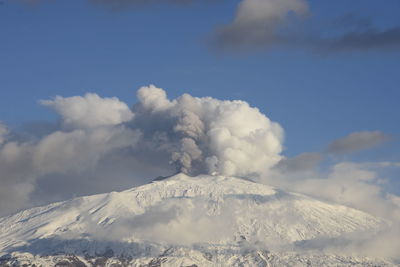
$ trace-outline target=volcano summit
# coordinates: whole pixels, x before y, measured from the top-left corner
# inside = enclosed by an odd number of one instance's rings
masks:
[[[375,234],[389,223],[385,220],[345,206],[323,202],[300,194],[288,192],[247,180],[231,177],[203,175],[191,177],[181,173],[166,179],[124,191],[77,198],[23,211],[7,217],[0,219],[0,237],[1,265],[51,266],[55,265],[72,266],[266,266],[346,266],[350,265],[367,266],[391,266],[390,262],[327,252],[332,244],[340,245],[348,236],[361,233]]]

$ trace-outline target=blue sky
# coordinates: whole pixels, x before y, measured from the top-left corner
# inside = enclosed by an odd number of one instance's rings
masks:
[[[107,5],[90,1],[73,0],[69,1],[47,0],[30,2],[4,0],[0,6],[0,119],[11,128],[19,129],[28,124],[58,119],[54,112],[38,104],[38,100],[51,98],[57,95],[68,97],[93,92],[105,97],[115,96],[130,105],[136,103],[136,90],[142,86],[152,84],[165,89],[171,99],[186,93],[199,97],[210,96],[220,99],[241,99],[258,108],[270,118],[280,123],[285,130],[285,145],[284,155],[292,157],[304,152],[319,152],[324,150],[329,143],[353,132],[366,131],[380,131],[392,137],[391,141],[366,152],[351,154],[353,161],[400,161],[399,135],[400,91],[400,44],[394,40],[390,47],[379,45],[370,49],[356,46],[338,49],[319,49],[315,40],[305,45],[287,44],[281,45],[249,47],[240,51],[213,46],[212,41],[216,29],[233,21],[239,1],[195,1],[187,6],[163,3],[114,9]],[[303,20],[296,18],[293,27],[306,36],[330,37],[353,31],[354,27],[370,27],[378,32],[400,27],[400,2],[396,0],[353,0],[322,1],[309,0],[309,12]],[[346,160],[348,156],[335,156]]]
[[[117,11],[85,1],[43,1],[36,4],[23,5],[18,1],[5,1],[0,7],[0,30],[1,34],[0,51],[0,86],[1,90],[0,107],[1,119],[12,126],[35,120],[53,119],[53,114],[37,104],[38,100],[60,95],[65,96],[80,95],[86,92],[95,92],[103,96],[116,96],[131,104],[135,102],[135,92],[138,87],[152,83],[167,90],[171,98],[186,92],[198,96],[211,96],[223,99],[242,99],[259,108],[274,120],[280,122],[286,130],[287,153],[292,154],[311,149],[318,150],[326,143],[354,131],[367,130],[380,130],[397,136],[400,132],[398,121],[400,92],[399,87],[400,50],[388,51],[384,50],[320,53],[302,48],[277,48],[238,53],[216,51],[206,43],[215,26],[232,21],[238,1],[224,1],[212,3],[196,3],[188,7],[169,5],[156,5],[141,7],[132,7]],[[381,2],[367,1],[310,1],[311,17],[307,23],[315,26],[328,25],[342,16],[352,14],[361,18],[371,18],[374,24],[382,28],[392,27],[399,23],[398,13],[400,4],[397,0]]]

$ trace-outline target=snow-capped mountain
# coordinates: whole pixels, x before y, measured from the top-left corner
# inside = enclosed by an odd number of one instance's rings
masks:
[[[182,174],[178,174],[169,178],[124,191],[77,198],[23,211],[0,220],[0,265],[24,264],[40,266],[52,266],[59,264],[74,266],[181,266],[278,266],[286,265],[307,266],[346,266],[357,263],[361,266],[388,266],[392,264],[386,261],[327,254],[322,253],[324,244],[357,233],[374,233],[389,223],[385,220],[345,206],[323,202],[300,194],[287,192],[268,186],[242,179],[229,177],[204,175],[192,177]]]

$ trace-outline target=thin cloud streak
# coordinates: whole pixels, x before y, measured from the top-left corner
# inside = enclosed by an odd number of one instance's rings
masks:
[[[348,135],[338,140],[334,140],[328,147],[326,151],[333,154],[346,154],[372,148],[377,146],[389,140],[390,140],[390,136],[382,132],[378,131],[365,131],[361,132],[355,132]]]

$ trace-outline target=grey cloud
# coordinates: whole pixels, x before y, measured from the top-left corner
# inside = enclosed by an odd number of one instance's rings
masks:
[[[375,147],[390,139],[388,135],[382,132],[378,131],[364,131],[362,132],[355,132],[348,135],[340,139],[334,141],[328,146],[327,151],[328,153],[337,154],[343,154],[350,153],[358,151]]]
[[[290,22],[288,16],[290,12],[302,17],[308,13],[308,3],[304,0],[248,0],[240,2],[234,20],[229,24],[218,28],[215,32],[214,40],[217,47],[224,49],[238,49],[270,46],[285,43],[289,37],[282,33],[282,29]]]

